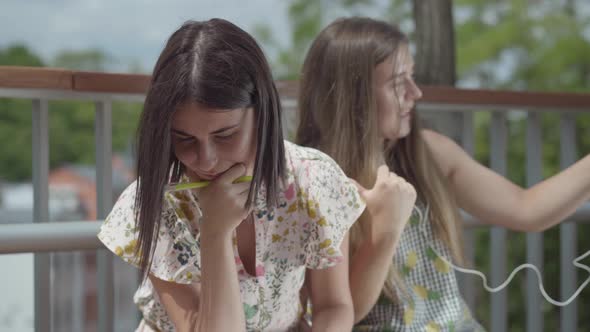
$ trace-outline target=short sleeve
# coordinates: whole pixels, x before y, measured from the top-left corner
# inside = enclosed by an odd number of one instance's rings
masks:
[[[199,217],[198,208],[193,198],[185,194],[172,195],[166,194],[157,237],[154,244],[155,246],[150,269],[151,274],[163,280],[185,284],[200,281],[200,252],[198,242],[188,226],[192,218]],[[139,268],[139,259],[136,255],[136,249],[138,242],[139,231],[135,226],[135,215],[134,211],[135,201],[136,181],[124,190],[102,225],[98,237],[107,248],[126,262]]]
[[[315,150],[315,156],[302,163],[299,178],[299,184],[301,188],[300,204],[302,208],[303,218],[308,218],[310,227],[305,245],[305,264],[308,269],[322,269],[330,267],[341,261],[342,257],[340,246],[346,233],[363,212],[365,204],[361,199],[356,187],[333,160],[323,153]]]

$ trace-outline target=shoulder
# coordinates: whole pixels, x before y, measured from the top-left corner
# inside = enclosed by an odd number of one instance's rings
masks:
[[[134,181],[122,192],[101,226],[98,237],[106,247],[129,263],[138,266],[138,262],[136,259],[137,233],[136,223],[135,202],[137,182]]]
[[[285,143],[287,154],[287,163],[290,173],[292,173],[297,183],[301,185],[306,185],[311,180],[323,178],[325,179],[335,177],[339,179],[347,177],[342,170],[333,159],[323,152],[313,148],[300,146],[290,142]]]
[[[470,157],[468,155],[463,149],[463,148],[452,139],[445,135],[428,129],[421,129],[421,137],[424,141],[427,148],[430,152],[435,162],[443,173],[448,176],[454,173],[454,172],[465,159]]]
[[[458,146],[452,139],[445,135],[429,129],[422,129],[420,133],[422,138],[425,142],[429,148],[438,150],[441,149],[445,150],[452,149]]]

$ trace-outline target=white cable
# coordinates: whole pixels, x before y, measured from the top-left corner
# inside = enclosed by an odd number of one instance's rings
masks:
[[[538,285],[541,293],[547,301],[556,306],[565,306],[572,302],[590,282],[590,276],[586,279],[570,297],[565,301],[559,301],[555,300],[548,295],[543,285],[542,279],[542,275],[538,268],[534,265],[529,263],[523,264],[514,269],[508,278],[503,283],[496,287],[489,286],[485,275],[480,271],[471,269],[463,268],[455,265],[448,261],[444,256],[437,252],[433,245],[431,245],[432,251],[443,261],[454,269],[460,272],[477,275],[482,278],[484,288],[489,292],[495,293],[500,291],[508,285],[519,271],[527,268],[532,269],[536,274],[539,281]],[[587,252],[578,257],[573,260],[573,265],[590,273],[590,267],[578,262],[590,256],[590,249]],[[424,216],[418,208],[414,207],[421,221],[420,225],[428,221],[424,219]],[[417,226],[420,228],[427,240],[429,239],[425,229],[421,225]],[[429,207],[427,205],[425,214],[428,215],[428,211]]]

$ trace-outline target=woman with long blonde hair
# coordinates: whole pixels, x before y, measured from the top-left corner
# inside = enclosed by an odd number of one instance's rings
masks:
[[[423,94],[413,80],[413,62],[407,37],[394,25],[368,18],[345,18],[334,21],[320,33],[311,46],[303,65],[299,99],[300,119],[296,143],[324,151],[335,160],[349,177],[357,181],[360,193],[368,205],[366,210],[351,230],[350,282],[357,328],[415,331],[432,330],[480,330],[480,326],[472,316],[460,295],[455,274],[445,260],[461,263],[461,220],[458,207],[462,208],[483,222],[520,231],[541,231],[557,224],[590,198],[590,156],[586,157],[565,171],[529,189],[524,189],[477,163],[459,146],[450,139],[431,130],[421,129],[414,105]],[[385,176],[398,184],[389,196],[383,194],[375,181]],[[417,202],[411,216],[414,195],[411,186],[416,190]]]

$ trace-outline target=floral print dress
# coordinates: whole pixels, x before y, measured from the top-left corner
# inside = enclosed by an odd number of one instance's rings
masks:
[[[337,264],[342,257],[339,247],[347,231],[360,215],[365,207],[355,187],[332,159],[317,150],[301,147],[285,141],[287,181],[280,191],[278,209],[268,209],[265,204],[264,188],[257,194],[253,213],[256,241],[256,261],[255,276],[247,273],[239,257],[235,231],[233,235],[233,246],[247,327],[251,331],[285,331],[295,329],[303,313],[298,294],[303,284],[306,269],[324,269]],[[165,193],[165,206],[162,216],[150,273],[163,280],[184,284],[199,282],[201,277],[200,234],[188,227],[201,217],[195,196],[189,191]],[[137,242],[138,231],[135,227],[134,206],[136,183],[134,182],[123,192],[102,226],[98,236],[105,246],[127,262],[137,266],[137,258],[134,254]],[[139,328],[145,331],[175,331],[149,279],[137,289],[134,300],[144,316]]]

